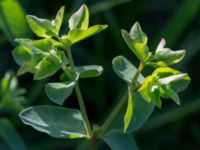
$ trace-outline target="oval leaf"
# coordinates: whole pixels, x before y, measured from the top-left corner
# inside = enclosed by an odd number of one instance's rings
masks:
[[[71,81],[73,82],[63,83],[50,83],[46,84],[45,89],[45,91],[47,95],[50,99],[51,100],[55,103],[59,105],[63,105],[63,104],[66,99],[66,98],[70,96],[73,90],[76,83],[75,81]]]
[[[81,79],[82,78],[87,78],[96,77],[100,75],[101,75],[101,74],[103,71],[103,67],[101,66],[95,65],[92,65],[88,66],[84,66],[76,67],[76,70],[79,74]]]
[[[49,135],[53,137],[60,138],[78,138],[85,137],[86,135],[86,131],[84,126],[84,122],[81,114],[79,110],[65,108],[53,106],[44,105],[42,106],[29,107],[29,108],[23,110],[19,115],[24,124],[32,126],[35,129],[41,132],[47,133]]]
[[[64,15],[65,6],[63,6],[58,10],[55,20],[56,32],[58,33],[60,30],[62,23]]]
[[[124,57],[122,56],[118,56],[114,58],[112,62],[113,66],[113,69],[118,76],[125,81],[130,84],[131,84],[134,77],[137,71],[136,67],[134,66],[133,65],[131,62]],[[142,75],[139,75],[138,80],[139,83],[142,83],[143,79]]]
[[[112,150],[138,150],[137,144],[135,142],[132,136],[130,135],[132,134],[127,134],[126,132],[126,134],[119,130],[110,130],[112,131],[108,131],[104,136],[103,139],[108,145]]]

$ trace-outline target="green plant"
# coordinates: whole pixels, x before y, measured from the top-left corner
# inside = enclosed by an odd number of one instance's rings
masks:
[[[165,47],[165,40],[162,39],[154,54],[149,49],[147,45],[148,38],[136,21],[129,33],[122,29],[122,35],[129,48],[137,56],[140,61],[138,69],[128,60],[122,56],[118,56],[113,59],[113,68],[117,75],[124,80],[127,84],[128,89],[124,96],[119,102],[103,125],[100,127],[92,127],[89,121],[81,92],[79,87],[78,80],[84,78],[97,77],[103,72],[103,68],[97,65],[87,66],[75,66],[71,51],[71,46],[82,40],[95,34],[107,28],[107,25],[96,25],[89,28],[89,12],[86,5],[82,5],[80,9],[69,18],[69,32],[62,36],[58,35],[61,27],[64,13],[64,7],[61,7],[57,14],[55,19],[51,21],[46,19],[42,19],[28,14],[27,19],[28,23],[33,32],[42,39],[38,40],[22,39],[15,39],[20,45],[13,50],[13,56],[16,62],[21,66],[18,72],[18,76],[28,72],[33,73],[35,81],[54,75],[58,70],[62,70],[59,81],[55,83],[47,83],[45,87],[45,91],[50,100],[56,104],[62,106],[65,101],[71,94],[74,89],[80,106],[80,112],[79,110],[47,105],[35,106],[25,109],[19,114],[22,121],[26,124],[31,126],[37,130],[48,134],[53,137],[60,138],[85,138],[90,140],[91,145],[91,149],[98,149],[98,140],[103,139],[113,150],[132,149],[138,149],[130,134],[144,123],[150,115],[153,110],[155,105],[160,108],[162,103],[160,98],[170,98],[178,104],[181,104],[177,93],[183,90],[188,84],[190,80],[189,76],[167,66],[178,63],[185,55],[185,50],[173,51]],[[128,103],[126,112],[124,116],[124,124],[123,131],[111,127],[111,124],[127,101],[128,98]],[[152,74],[144,78],[141,73],[146,66],[151,66],[155,68]]]

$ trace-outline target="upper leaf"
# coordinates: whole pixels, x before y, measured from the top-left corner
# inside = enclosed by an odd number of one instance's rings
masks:
[[[86,30],[88,28],[89,24],[89,13],[88,9],[86,5],[82,5],[79,10],[72,15],[69,20],[69,26],[70,30],[77,29]]]
[[[128,60],[124,57],[122,56],[118,56],[114,58],[112,62],[113,66],[113,69],[118,76],[125,81],[130,84],[131,84],[134,77],[137,71],[136,67]],[[138,82],[141,83],[142,83],[143,79],[143,76],[140,74],[138,78]]]
[[[149,52],[147,44],[147,40],[148,40],[146,35],[142,30],[138,22],[136,22],[131,29],[130,33],[129,34],[126,30],[122,30],[122,35],[125,41],[128,46],[132,51],[141,61],[145,61],[148,58]]]
[[[61,37],[64,39],[70,41],[71,44],[77,43],[78,42],[91,36],[100,32],[104,30],[109,26],[106,25],[97,25],[93,26],[85,30],[78,29],[74,29],[70,30],[67,36]]]
[[[60,30],[62,23],[64,15],[65,7],[66,6],[62,6],[58,11],[55,19],[55,24],[57,35]]]
[[[158,46],[154,56],[153,59],[157,61],[161,61],[168,65],[172,65],[177,63],[181,61],[185,55],[185,50],[183,50],[173,51],[168,48],[164,48],[165,44],[165,40],[163,38]]]
[[[28,108],[23,110],[19,115],[24,124],[32,126],[35,129],[41,132],[47,133],[49,135],[56,138],[78,138],[85,137],[86,135],[86,131],[84,126],[84,122],[81,114],[79,110],[65,108],[53,106],[43,105],[44,106],[40,106],[30,107]]]
[[[55,35],[56,34],[56,30],[54,22],[51,22],[50,20],[38,18],[38,17],[30,15],[27,15],[27,20],[30,27],[35,34],[40,37],[49,38]]]

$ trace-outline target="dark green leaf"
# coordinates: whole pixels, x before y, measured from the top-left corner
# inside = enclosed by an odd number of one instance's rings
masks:
[[[25,144],[21,137],[20,136],[11,124],[7,119],[0,119],[0,137],[14,150],[25,150],[27,149]]]
[[[88,9],[86,5],[82,5],[79,10],[70,17],[69,22],[69,26],[70,30],[77,29],[86,30],[88,28],[89,22],[89,13]]]
[[[118,76],[122,79],[130,84],[131,84],[134,77],[137,71],[137,70],[133,64],[124,57],[122,56],[118,56],[114,58],[112,62],[113,65],[113,69]],[[138,80],[139,83],[142,83],[143,79],[142,75],[139,75]]]
[[[60,105],[64,105],[63,104],[66,99],[66,98],[70,96],[73,90],[76,83],[76,81],[72,81],[67,83],[66,82],[60,83],[50,83],[46,84],[45,89],[45,91],[48,97],[55,103]]]
[[[112,131],[108,131],[104,136],[103,139],[108,145],[112,150],[138,150],[137,144],[135,142],[132,136],[130,135],[132,134],[123,133],[122,131],[116,130],[110,130]]]
[[[34,107],[30,107],[26,109],[23,110],[19,115],[24,124],[32,126],[35,129],[41,132],[47,133],[49,135],[53,137],[60,138],[78,138],[85,137],[86,135],[86,131],[84,126],[84,122],[81,114],[79,110],[65,108],[53,106],[36,106]]]
[[[95,65],[92,65],[88,66],[84,66],[76,67],[76,70],[79,74],[81,79],[82,78],[87,78],[96,77],[100,75],[101,75],[102,71],[103,73],[103,68],[104,67]]]

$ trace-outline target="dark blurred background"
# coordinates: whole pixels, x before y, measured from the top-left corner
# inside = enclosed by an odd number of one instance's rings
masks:
[[[65,5],[66,9],[64,21],[62,28],[62,35],[68,31],[68,18],[74,12],[84,3],[88,5],[90,12],[90,25],[99,24],[108,24],[109,28],[105,31],[81,42],[72,48],[75,61],[77,65],[96,64],[104,66],[104,74],[96,79],[89,79],[81,81],[80,83],[86,103],[90,120],[95,124],[101,125],[107,115],[116,103],[117,99],[125,89],[125,84],[113,73],[111,62],[114,57],[120,54],[125,56],[136,65],[138,65],[138,61],[134,55],[128,48],[122,38],[120,29],[124,29],[129,30],[135,21],[139,21],[144,31],[149,36],[149,47],[153,52],[162,37],[166,39],[168,47],[174,50],[182,49],[186,49],[187,53],[183,61],[174,67],[179,70],[184,72],[188,72],[192,80],[190,85],[185,91],[180,94],[182,105],[178,106],[170,100],[163,100],[163,107],[161,110],[156,108],[151,116],[142,128],[136,131],[133,135],[141,150],[157,150],[161,149],[168,150],[196,150],[200,149],[200,83],[200,12],[200,0],[103,0],[64,0],[60,1],[52,0],[0,0],[0,77],[2,77],[7,70],[12,70],[17,71],[17,66],[12,57],[11,52],[15,45],[14,38],[24,37],[38,39],[30,30],[24,18],[24,14],[31,14],[43,18],[53,18],[61,5]],[[66,140],[54,139],[36,131],[30,127],[25,126],[19,121],[14,120],[14,124],[27,144],[30,150],[62,150],[70,149],[81,142],[78,140]],[[44,92],[44,84],[49,80],[54,80],[58,78],[57,76],[40,81],[33,81],[31,73],[19,77],[20,86],[27,88],[27,106],[43,104],[52,104],[48,99]],[[69,107],[78,107],[74,96],[71,96],[65,104]],[[10,150],[0,139],[0,149]],[[148,67],[144,74],[146,75],[152,70]]]

